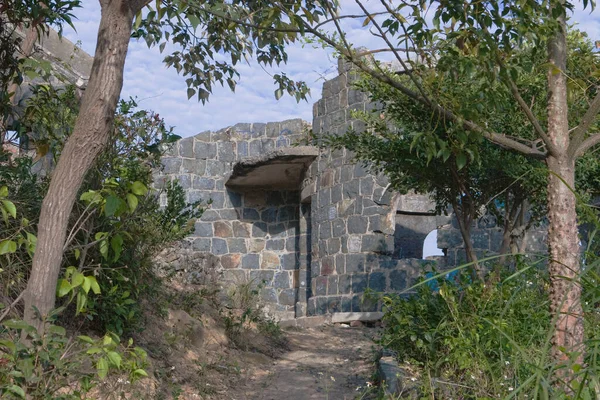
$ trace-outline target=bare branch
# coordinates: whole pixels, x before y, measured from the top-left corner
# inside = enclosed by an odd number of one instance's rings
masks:
[[[574,157],[575,159],[581,156],[588,150],[598,144],[600,144],[600,133],[595,133],[595,134],[589,137],[582,142],[578,147],[575,153],[574,152]]]
[[[555,156],[559,153],[556,147],[540,124],[539,121],[532,111],[528,104],[523,99],[514,81],[509,77],[507,78],[509,87],[513,95],[517,101],[520,107],[534,127],[536,133],[542,140],[546,146],[548,153]]]
[[[594,135],[584,140],[586,133],[594,122],[600,111],[600,90],[599,90],[582,119],[580,123],[573,132],[573,136],[569,148],[569,154],[577,158],[583,154],[588,149],[598,143],[596,139],[592,139],[597,135]]]
[[[17,304],[21,301],[24,296],[25,292],[25,290],[19,294],[19,295],[11,304],[6,307],[6,308],[0,316],[0,321],[2,321],[10,312],[16,305]]]

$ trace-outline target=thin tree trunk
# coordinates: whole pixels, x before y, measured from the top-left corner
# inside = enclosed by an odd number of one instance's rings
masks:
[[[550,172],[548,182],[548,217],[549,221],[548,240],[550,257],[549,270],[551,284],[550,295],[551,311],[555,319],[554,333],[552,339],[552,355],[554,360],[563,366],[558,375],[568,384],[572,377],[572,370],[567,364],[569,356],[565,352],[582,351],[576,361],[582,364],[584,334],[580,279],[579,243],[576,209],[576,199],[573,192],[575,179],[575,159],[567,152],[570,142],[568,122],[568,106],[567,101],[566,62],[567,52],[565,14],[558,21],[560,26],[555,36],[550,39],[548,47],[549,60],[560,72],[551,67],[548,73],[548,135],[556,148],[561,150],[559,154],[549,155],[546,161]]]
[[[84,95],[73,133],[66,143],[54,172],[48,192],[43,202],[38,228],[38,240],[31,273],[25,298],[25,321],[43,331],[43,321],[37,318],[34,307],[45,317],[55,305],[56,286],[60,270],[66,233],[69,217],[79,189],[86,174],[96,158],[106,145],[123,82],[123,70],[135,13],[128,0],[101,0],[102,12],[94,61],[88,86]]]

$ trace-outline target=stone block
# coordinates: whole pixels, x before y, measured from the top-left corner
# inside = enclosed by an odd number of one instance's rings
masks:
[[[279,304],[292,306],[295,305],[296,301],[296,295],[297,289],[291,288],[287,289],[285,289],[280,291],[279,296]]]
[[[257,210],[253,208],[244,208],[243,211],[243,219],[245,220],[254,221],[258,221],[260,220],[260,216]]]
[[[349,216],[347,223],[348,234],[364,234],[367,232],[368,222],[368,218],[361,216]]]
[[[223,273],[223,278],[224,282],[229,282],[235,284],[242,284],[246,282],[246,271],[238,269],[233,269],[231,270],[224,270]]]
[[[217,211],[210,209],[203,211],[203,213],[201,219],[203,221],[217,221],[221,219],[221,217]]]
[[[278,209],[274,208],[267,208],[261,212],[261,217],[260,219],[264,222],[268,223],[272,223],[277,222]]]
[[[182,159],[178,158],[165,158],[164,156],[161,160],[163,167],[162,173],[167,174],[176,174],[180,172],[180,168],[182,164]]]
[[[368,176],[360,179],[360,193],[362,196],[366,196],[370,198],[372,198],[374,190],[374,181],[373,177]]]
[[[217,144],[218,148],[218,159],[227,162],[231,162],[235,161],[236,157],[236,152],[235,143],[231,142],[220,142]]]
[[[194,189],[205,190],[213,190],[215,187],[215,181],[214,179],[198,176],[194,176],[192,186]]]
[[[258,269],[260,265],[260,258],[259,254],[246,254],[242,255],[242,268],[247,269]]]
[[[235,209],[222,209],[218,211],[218,213],[221,219],[231,221],[239,219],[240,217],[241,212],[239,210]]]
[[[260,285],[264,285],[271,286],[272,281],[274,276],[274,271],[270,270],[250,270],[250,280],[255,286]]]
[[[338,275],[346,273],[345,272],[345,261],[346,255],[344,254],[336,254],[335,257],[335,264],[336,272]]]
[[[341,312],[347,313],[351,312],[352,308],[352,298],[349,296],[343,296],[341,297],[341,301],[342,307]]]
[[[266,287],[260,290],[260,298],[263,302],[270,303],[277,303],[278,299],[278,297],[275,289]],[[256,271],[251,271],[254,272]]]
[[[392,254],[394,247],[394,238],[383,234],[372,234],[368,235],[363,235],[362,237],[361,252],[370,252],[384,254]]]
[[[338,293],[338,279],[339,279],[337,275],[330,275],[328,278],[328,295],[337,295]]]
[[[229,251],[228,250],[227,241],[223,239],[217,238],[213,238],[212,241],[212,251],[214,255],[223,255],[228,253]]]
[[[318,297],[317,299],[316,306],[316,310],[317,314],[322,315],[327,313],[328,311],[328,299],[325,297]]]
[[[248,238],[250,237],[251,229],[251,225],[248,223],[240,221],[233,221],[232,223],[233,235],[234,237],[243,238]]]
[[[231,223],[223,221],[218,221],[214,222],[214,236],[224,238],[232,237],[233,235],[233,231],[231,225]]]
[[[408,281],[407,272],[404,270],[394,270],[390,272],[390,289],[394,291],[401,291],[407,288]]]
[[[223,255],[221,258],[221,264],[223,268],[228,269],[236,269],[240,267],[241,263],[241,258],[242,258],[241,254],[226,254],[228,255]]]
[[[346,224],[344,219],[335,219],[332,223],[332,235],[334,238],[338,238],[346,234]]]
[[[366,257],[362,254],[346,254],[346,273],[349,274],[349,273],[364,272],[365,270]]]
[[[216,158],[217,154],[217,143],[204,142],[196,141],[194,150],[196,159],[212,159]]]
[[[477,249],[489,250],[490,246],[489,234],[486,230],[478,229],[474,229],[471,234],[471,238],[474,248]]]
[[[341,240],[338,238],[332,238],[327,240],[327,253],[331,255],[331,254],[335,254],[339,252],[341,248]]]
[[[281,265],[284,270],[292,270],[297,269],[298,263],[298,258],[296,253],[286,253],[281,256]]]
[[[291,287],[290,282],[289,276],[289,272],[285,271],[280,271],[282,272],[276,272],[274,276],[274,279],[273,284],[275,288],[282,289],[289,288]]]
[[[213,230],[213,224],[209,222],[205,222],[197,221],[195,224],[195,229],[194,234],[195,236],[204,237],[211,237],[214,235]]]
[[[365,291],[365,290],[368,286],[368,274],[360,273],[356,274],[356,273],[352,275],[352,292],[355,293],[361,293]]]
[[[269,250],[280,250],[278,251],[284,250],[285,244],[285,240],[283,239],[267,239],[266,242],[266,249]]]
[[[387,287],[386,282],[386,277],[385,273],[381,272],[374,272],[369,274],[369,276],[368,287],[373,290],[377,292],[382,292],[386,291]]]
[[[356,199],[358,195],[359,197],[360,190],[359,181],[357,180],[353,180],[343,184],[343,198],[346,199]]]
[[[227,175],[231,172],[230,166],[226,163],[221,161],[213,160],[207,160],[206,165],[206,176],[219,177]]]
[[[327,287],[328,277],[326,276],[319,276],[314,280],[315,282],[315,286],[314,295],[317,296],[325,296],[327,293]]]
[[[275,224],[269,224],[268,227],[268,232],[271,237],[276,238],[285,238],[287,235],[287,229],[284,223],[279,223]]]
[[[259,253],[265,249],[265,240],[263,239],[257,238],[253,238],[249,240],[248,241],[248,251],[254,253]]]
[[[367,168],[363,165],[359,163],[360,164],[356,164],[354,168],[354,178],[361,178],[367,176],[369,173]]]
[[[296,251],[298,246],[296,242],[297,242],[298,237],[292,237],[285,239],[285,250],[289,252],[293,252]]]
[[[350,253],[360,253],[361,249],[362,241],[362,237],[359,235],[349,235],[347,239],[347,252]]]
[[[331,203],[334,204],[341,202],[343,198],[342,193],[342,186],[343,185],[339,184],[334,186],[331,189]]]
[[[265,204],[269,206],[276,206],[280,205],[285,204],[285,200],[284,197],[283,192],[279,191],[271,191],[266,194],[266,199],[262,201],[264,202],[261,204]]]
[[[211,247],[211,239],[205,238],[194,239],[192,246],[194,250],[205,252],[209,252]]]
[[[247,251],[246,244],[246,240],[242,238],[229,238],[227,240],[229,251],[232,253],[246,253]]]
[[[257,222],[252,225],[252,237],[258,238],[266,236],[268,231],[268,227],[266,223],[261,222]]]
[[[182,189],[187,190],[191,189],[192,185],[192,180],[190,176],[191,175],[184,174],[186,175],[177,175],[176,178],[177,182],[178,182]]]
[[[446,228],[444,229],[439,228],[437,234],[437,247],[441,249],[448,248],[446,249],[463,247],[463,241],[460,233],[458,230]]]
[[[249,156],[249,149],[248,142],[246,141],[241,141],[237,143],[237,159],[241,159],[245,158]]]
[[[181,139],[178,141],[179,151],[179,155],[182,157],[189,158],[193,158],[194,156],[194,139],[191,137],[187,138]]]
[[[342,300],[341,296],[331,296],[327,298],[327,312],[330,313],[334,313],[341,312],[342,310]]]
[[[334,257],[330,256],[328,256],[321,259],[321,275],[330,275],[334,273],[335,271],[335,262]]]
[[[279,257],[276,253],[269,251],[262,251],[261,269],[274,269],[280,266],[280,261]]]
[[[324,222],[319,225],[319,239],[324,240],[328,239],[332,237],[332,233],[331,224],[328,222]]]

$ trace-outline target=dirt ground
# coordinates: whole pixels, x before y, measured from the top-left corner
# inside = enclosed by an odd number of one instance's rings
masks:
[[[372,339],[378,332],[376,328],[352,327],[336,325],[319,328],[286,331],[289,350],[268,364],[255,364],[226,394],[226,399],[237,400],[281,400],[326,399],[344,400],[362,398],[374,370],[375,347]]]

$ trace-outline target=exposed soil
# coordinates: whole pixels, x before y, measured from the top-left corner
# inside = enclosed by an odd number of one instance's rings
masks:
[[[268,400],[337,399],[341,400],[361,398],[374,369],[373,363],[375,351],[372,339],[377,333],[376,328],[353,328],[338,325],[319,328],[291,331],[286,332],[290,350],[269,364],[257,365],[227,394],[227,399],[243,400],[247,399]]]

